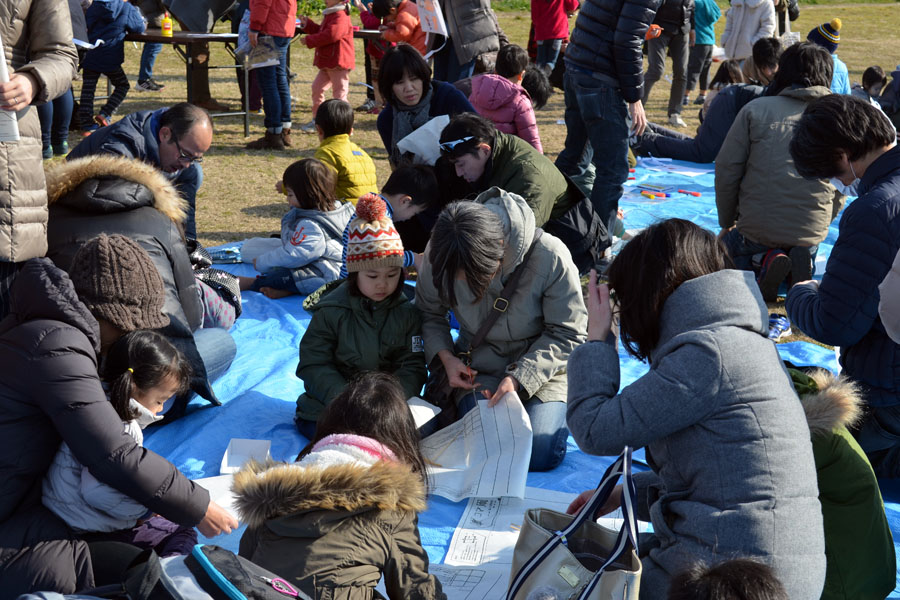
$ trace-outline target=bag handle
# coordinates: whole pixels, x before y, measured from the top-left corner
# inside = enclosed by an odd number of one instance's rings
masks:
[[[540,228],[535,228],[534,235],[530,246],[522,261],[513,272],[498,297],[494,301],[491,311],[472,339],[467,350],[460,354],[469,356],[473,350],[482,343],[487,334],[502,314],[506,312],[510,303],[510,299],[515,292],[527,264],[532,255],[543,232]]]
[[[512,581],[507,592],[506,599],[513,600],[529,577],[543,560],[560,544],[567,545],[567,536],[571,535],[595,515],[597,510],[609,499],[620,477],[623,478],[622,506],[624,523],[617,536],[616,541],[610,555],[579,595],[579,600],[586,599],[588,594],[594,589],[606,568],[620,558],[629,548],[629,542],[637,552],[637,525],[633,509],[636,491],[632,476],[632,449],[627,445],[621,454],[605,471],[594,493],[564,530],[559,531],[539,548],[522,566]]]

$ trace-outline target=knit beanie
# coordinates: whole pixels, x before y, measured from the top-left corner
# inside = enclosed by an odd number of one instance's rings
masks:
[[[140,329],[159,329],[169,324],[169,317],[162,312],[165,296],[163,281],[150,257],[142,247],[132,240],[121,235],[100,234],[83,245],[74,256],[69,274],[79,298],[96,318],[105,320],[124,332],[128,332]]]
[[[837,49],[840,39],[840,31],[842,24],[840,18],[835,18],[829,23],[822,24],[810,31],[806,39],[824,48],[833,54]]]
[[[404,251],[400,236],[387,214],[387,207],[384,199],[377,194],[369,193],[360,198],[356,207],[356,216],[350,221],[346,249],[346,264],[347,272],[356,272],[385,267],[402,267]]]

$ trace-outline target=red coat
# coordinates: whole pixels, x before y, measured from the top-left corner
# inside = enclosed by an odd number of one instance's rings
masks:
[[[296,0],[250,0],[250,30],[265,35],[291,38],[295,34],[297,5]]]
[[[308,34],[303,41],[310,48],[315,48],[314,66],[323,69],[353,69],[355,65],[355,51],[351,21],[345,10],[338,10],[325,15],[320,26],[312,20],[308,20],[304,32]]]
[[[396,43],[404,42],[412,46],[424,56],[427,52],[426,43],[426,35],[421,26],[416,3],[409,0],[403,0],[397,8],[395,19],[392,23],[385,23],[387,29],[381,34],[385,40]]]
[[[567,39],[569,35],[569,26],[567,13],[573,12],[579,8],[580,4],[578,0],[531,0],[531,16],[535,32],[535,41],[554,39]]]

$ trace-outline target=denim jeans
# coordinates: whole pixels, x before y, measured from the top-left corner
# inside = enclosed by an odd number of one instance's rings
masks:
[[[474,73],[475,59],[461,65],[458,59],[452,39],[446,38],[446,44],[442,50],[434,55],[434,64],[433,71],[435,80],[451,83],[471,77]]]
[[[569,432],[566,425],[566,402],[542,402],[538,397],[532,397],[523,404],[530,420],[533,433],[532,453],[528,471],[546,471],[551,470],[558,466],[565,457]],[[458,403],[458,415],[462,417],[476,406],[476,394],[466,393]]]
[[[283,124],[291,122],[291,100],[289,84],[287,76],[287,62],[286,57],[291,38],[287,37],[267,36],[260,39],[270,39],[279,53],[279,64],[273,66],[256,69],[257,78],[263,97],[263,105],[265,116],[264,123],[268,131],[277,133],[281,131]]]
[[[161,52],[163,45],[160,43],[145,42],[141,56],[138,77],[138,83],[145,82],[152,78],[153,74],[153,69],[157,56]]]
[[[236,355],[236,343],[228,332],[220,328],[212,328],[208,329],[198,329],[192,334],[199,354],[207,371],[207,379],[212,383],[228,370]]]
[[[673,77],[668,105],[667,115],[680,114],[686,86],[689,49],[689,35],[690,27],[686,26],[674,33],[663,32],[659,37],[648,41],[648,68],[644,78],[644,90],[643,103],[646,107],[653,85],[662,77],[665,70],[665,65],[667,50],[671,54],[673,65]]]
[[[887,478],[897,478],[900,474],[900,406],[893,406],[869,407],[866,415],[857,434],[857,440],[869,459],[877,476]]]
[[[536,42],[537,48],[536,65],[541,68],[547,65],[551,73],[555,67],[562,44],[563,39],[548,39]]]
[[[554,164],[563,173],[578,183],[590,198],[596,212],[603,220],[606,229],[601,233],[601,248],[609,247],[611,243],[610,232],[614,231],[618,202],[623,192],[623,185],[628,176],[628,141],[631,124],[631,119],[626,103],[618,90],[608,83],[597,79],[585,72],[567,69],[564,77],[566,138],[564,148]],[[595,168],[594,180],[589,190],[585,184],[589,179],[591,162]]]
[[[744,237],[736,227],[729,231],[722,237],[722,241],[732,258],[737,268],[742,270],[751,271],[758,271],[758,263],[754,265],[754,257],[759,258],[773,248],[753,241]],[[807,248],[809,252],[810,258],[812,264],[811,273],[815,275],[815,261],[818,248],[818,244]],[[785,253],[789,253],[792,248],[781,248]]]
[[[67,140],[74,104],[73,92],[71,88],[59,97],[50,102],[37,106],[37,110],[41,126],[42,143],[43,149],[52,146],[60,146]]]
[[[189,239],[197,239],[195,215],[196,209],[196,194],[203,180],[203,171],[200,164],[195,163],[179,172],[171,182],[188,204],[187,212],[183,225],[185,236]]]

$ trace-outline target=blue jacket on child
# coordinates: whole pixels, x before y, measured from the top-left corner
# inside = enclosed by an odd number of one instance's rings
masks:
[[[82,68],[89,70],[104,73],[120,68],[124,61],[124,38],[129,32],[143,33],[146,28],[146,23],[139,9],[132,4],[121,0],[94,0],[85,14],[89,40],[93,45],[99,40],[103,40],[103,44],[87,52],[82,62]]]
[[[715,37],[714,26],[721,16],[721,12],[718,6],[714,0],[695,0],[694,9],[694,19],[695,45],[714,45],[715,41]]]

